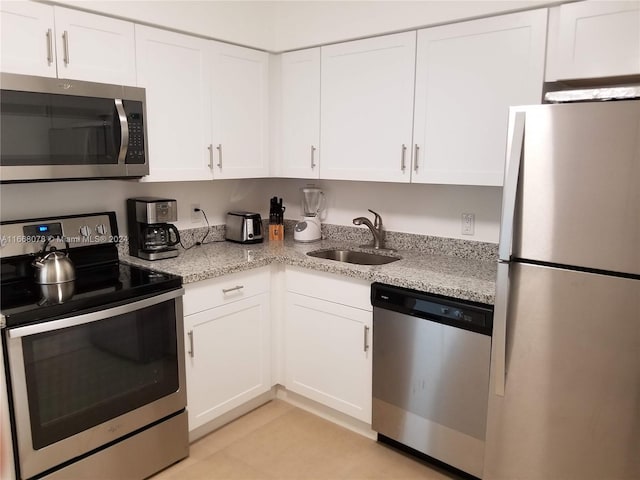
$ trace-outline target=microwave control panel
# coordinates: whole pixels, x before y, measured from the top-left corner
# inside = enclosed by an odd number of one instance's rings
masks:
[[[131,101],[123,100],[123,105],[127,114],[127,118],[129,134],[129,145],[125,162],[129,164],[145,164],[144,130],[142,102],[136,101]]]

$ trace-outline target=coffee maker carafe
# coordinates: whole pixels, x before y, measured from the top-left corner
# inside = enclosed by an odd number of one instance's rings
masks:
[[[169,258],[178,256],[178,250],[175,246],[180,243],[180,237],[178,229],[173,224],[169,223],[177,220],[177,200],[154,197],[140,197],[127,199],[127,211],[129,235],[129,251],[130,255],[149,260],[155,260]]]

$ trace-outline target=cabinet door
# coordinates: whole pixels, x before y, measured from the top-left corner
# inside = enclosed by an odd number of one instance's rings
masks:
[[[214,159],[214,178],[247,178],[269,176],[268,149],[268,53],[218,42],[211,42],[212,104]]]
[[[409,182],[410,176],[415,60],[415,31],[321,47],[321,122],[320,177],[326,179],[388,181],[397,182]]]
[[[423,183],[502,186],[504,165],[509,106],[541,103],[546,33],[546,10],[536,10],[420,30],[418,36],[416,83],[416,101],[412,182]]]
[[[206,40],[153,28],[136,25],[136,42],[138,86],[146,88],[146,100],[148,143],[148,156],[150,164],[150,175],[142,179],[146,181],[164,181],[209,180],[213,178],[210,162],[211,147],[210,91],[209,65],[207,55],[208,44]]]
[[[134,23],[59,7],[55,7],[56,41],[58,68],[58,77],[97,82],[136,86],[136,68]]]
[[[547,69],[547,80],[552,81],[559,80],[632,75],[640,73],[640,1],[586,1],[562,5],[552,12],[557,20],[557,30],[555,37],[550,35],[550,52]]]
[[[371,423],[371,405],[372,359],[370,346],[371,340],[372,312],[288,292],[286,310],[286,374],[286,388],[365,422]]]
[[[271,387],[271,344],[269,314],[269,296],[265,293],[259,295],[185,317],[185,344],[187,352],[186,370],[189,429],[192,430],[239,406],[257,396],[268,391]]]
[[[320,47],[281,54],[281,137],[282,177],[305,178],[319,178],[319,154],[318,150],[320,138]]]
[[[24,2],[0,2],[0,32],[1,36],[0,55],[0,71],[5,72],[50,77],[56,77],[55,41],[53,7],[38,3],[22,1]]]

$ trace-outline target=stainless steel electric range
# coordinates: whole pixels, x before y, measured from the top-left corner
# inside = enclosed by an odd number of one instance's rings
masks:
[[[180,277],[119,263],[117,247],[119,239],[115,212],[0,222],[0,240],[2,340],[16,471],[16,477],[22,479],[102,478],[135,479],[145,478],[188,455],[182,300],[183,291]],[[34,261],[43,255],[44,245],[49,253],[55,246],[59,257],[68,256],[75,270],[75,280],[45,284],[36,282],[38,266]]]

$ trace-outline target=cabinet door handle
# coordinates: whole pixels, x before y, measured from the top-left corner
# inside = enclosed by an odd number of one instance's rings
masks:
[[[244,288],[244,286],[242,285],[237,285],[237,286],[230,288],[226,289],[222,289],[223,294],[226,294],[231,292],[240,290]]]
[[[69,45],[68,39],[69,37],[68,31],[65,30],[62,35],[63,39],[64,51],[64,55],[63,57],[65,65],[69,65],[70,62]]]
[[[417,174],[419,167],[419,162],[418,164],[419,154],[419,145],[417,144],[415,144],[414,149],[414,170]]]
[[[315,155],[316,147],[312,145],[311,148],[311,169],[313,169],[316,167],[315,158],[314,160]]]
[[[218,153],[219,161],[217,165],[219,169],[222,169],[223,160],[222,155],[222,144],[218,144],[216,148],[218,151]]]
[[[370,327],[366,326],[364,326],[364,352],[368,352],[369,348],[368,338],[369,334]]]
[[[213,169],[213,144],[209,144],[209,146],[207,147],[209,151],[209,161],[208,165],[210,169]]]
[[[46,34],[47,42],[47,61],[50,66],[53,62],[53,47],[52,30],[53,29],[49,28]]]
[[[401,159],[401,169],[403,173],[406,169],[406,151],[407,149],[405,144],[402,144]]]
[[[189,339],[189,348],[188,352],[189,356],[193,358],[194,356],[194,347],[193,334],[193,330],[189,330],[187,334]]]

